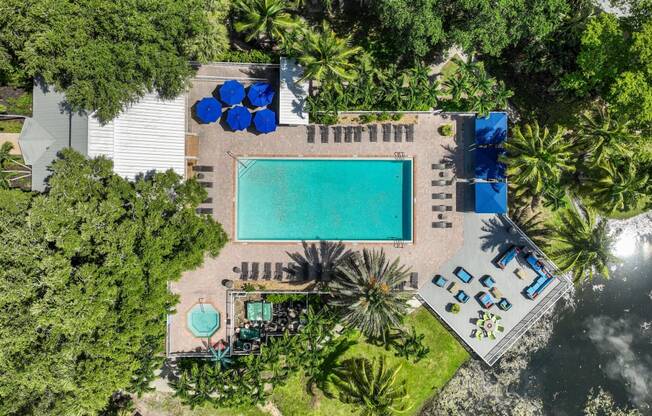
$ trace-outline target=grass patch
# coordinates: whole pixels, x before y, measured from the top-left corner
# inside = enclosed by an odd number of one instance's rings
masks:
[[[449,78],[454,74],[458,67],[458,64],[452,59],[462,59],[456,54],[448,60],[443,66],[441,71],[442,81],[444,81]]]
[[[22,120],[3,120],[5,121],[0,121],[0,133],[20,133],[22,128]]]
[[[32,112],[32,95],[30,92],[26,92],[21,95],[17,97],[11,97],[6,99],[7,107],[7,114],[16,114],[30,116]]]
[[[406,380],[412,406],[404,415],[417,415],[426,401],[434,395],[440,388],[444,386],[457,370],[469,357],[468,353],[429,311],[422,307],[406,317],[406,327],[414,326],[418,333],[425,333],[424,344],[430,348],[430,353],[423,359],[417,363],[413,363],[402,358],[395,357],[392,348],[388,351],[381,347],[367,343],[359,334],[353,337],[359,342],[347,352],[345,358],[357,357],[361,356],[371,358],[385,356],[388,364],[402,366],[401,374]],[[352,407],[342,403],[338,400],[321,397],[319,407],[313,408],[311,404],[311,396],[306,392],[304,376],[300,374],[291,378],[285,386],[280,386],[275,389],[271,399],[285,416],[311,415],[316,416],[335,416],[357,414]]]
[[[182,404],[179,399],[169,394],[157,393],[153,393],[144,396],[135,400],[138,407],[152,414],[163,416],[269,416],[268,414],[253,406],[244,408],[215,408],[210,405],[199,406],[192,409],[188,406]]]

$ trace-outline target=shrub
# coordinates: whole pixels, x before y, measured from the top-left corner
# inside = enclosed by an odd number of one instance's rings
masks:
[[[456,314],[460,312],[461,308],[459,304],[455,303],[454,303],[450,305],[449,309],[451,313]]]
[[[338,114],[334,112],[321,112],[310,115],[313,123],[329,125],[337,124],[339,120]]]
[[[374,113],[369,113],[367,114],[363,114],[359,116],[359,121],[364,124],[371,123],[377,120],[377,115]]]
[[[249,283],[245,283],[243,287],[243,290],[246,292],[252,292],[256,290],[256,288],[253,284]]]
[[[403,118],[403,114],[401,113],[392,113],[391,118],[392,120],[397,121],[401,120]]]
[[[444,124],[439,127],[439,133],[443,136],[451,136],[453,133],[453,129],[451,124]]]
[[[254,49],[245,51],[235,50],[226,51],[218,55],[217,61],[240,63],[273,63],[277,61],[277,57],[276,56],[261,50]]]
[[[303,300],[306,296],[302,294],[292,293],[275,293],[266,295],[266,301],[273,303],[283,303],[289,301],[296,301]]]
[[[7,112],[7,107],[4,105],[0,104],[0,114],[3,114]]]
[[[385,111],[382,112],[377,114],[377,120],[380,121],[386,121],[390,120],[391,117],[389,113]]]

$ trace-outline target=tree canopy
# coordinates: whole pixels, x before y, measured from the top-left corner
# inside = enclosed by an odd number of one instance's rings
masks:
[[[22,70],[30,77],[39,76],[60,90],[65,90],[68,102],[74,110],[96,110],[101,120],[109,120],[115,116],[128,104],[136,100],[148,91],[156,91],[163,97],[172,97],[181,93],[192,70],[188,62],[196,37],[215,32],[215,20],[203,11],[214,0],[74,0],[38,0],[27,2],[20,0],[5,0],[0,5],[0,55],[2,50],[9,54],[12,68]],[[207,44],[199,39],[199,44]]]
[[[183,271],[200,265],[206,253],[217,255],[227,238],[220,225],[208,216],[198,216],[194,210],[206,194],[196,181],[182,182],[174,172],[158,173],[130,182],[114,174],[110,160],[102,158],[88,160],[70,149],[62,151],[62,158],[54,162],[47,193],[36,195],[16,190],[0,190],[0,234],[4,237],[0,249],[0,362],[0,374],[12,375],[0,378],[0,413],[6,415],[47,414],[95,414],[104,407],[112,394],[121,389],[136,389],[151,379],[151,358],[162,352],[165,329],[165,315],[174,309],[176,297],[167,291],[167,283],[178,279]]]

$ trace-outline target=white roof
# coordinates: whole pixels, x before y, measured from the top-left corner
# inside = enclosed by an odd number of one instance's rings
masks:
[[[137,174],[154,170],[163,171],[170,169],[183,176],[185,164],[185,97],[182,95],[172,100],[160,100],[156,94],[147,94],[109,123],[101,125],[96,117],[88,117],[88,156],[93,157],[103,155],[113,160],[115,173],[132,180]]]
[[[305,110],[305,103],[308,96],[308,87],[306,82],[297,82],[303,75],[303,70],[296,62],[293,58],[287,58],[281,57],[279,74],[280,78],[279,111],[279,124],[290,125],[305,125],[309,124],[309,119],[308,114]]]

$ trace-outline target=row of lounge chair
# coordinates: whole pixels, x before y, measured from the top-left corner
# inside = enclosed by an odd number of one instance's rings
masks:
[[[320,143],[327,143],[332,142],[337,143],[346,142],[344,143],[362,142],[364,136],[366,136],[369,142],[414,142],[414,124],[393,124],[387,123],[382,125],[374,124],[366,126],[359,125],[343,126],[309,125],[307,129],[307,143],[313,143],[317,142],[317,135]]]
[[[434,187],[451,187],[456,181],[452,178],[452,172],[453,164],[445,162],[439,162],[431,165],[433,171],[438,171],[438,178],[433,180],[431,184]],[[450,222],[446,221],[448,218],[447,213],[452,211],[452,205],[437,204],[432,206],[432,211],[437,213],[437,221],[432,222],[432,228],[443,229],[452,228],[453,224]],[[432,193],[432,199],[440,201],[448,200],[452,200],[453,194],[449,192],[440,192],[442,191]]]
[[[196,178],[198,179],[201,186],[207,189],[213,188],[213,182],[209,180],[206,176],[214,171],[214,167],[209,165],[196,165],[191,168]],[[196,213],[200,214],[213,215],[213,208],[209,206],[201,206],[196,209]],[[212,197],[207,197],[203,202],[202,200],[202,205],[207,205],[212,204]]]
[[[296,263],[289,263],[286,268],[282,262],[274,262],[274,269],[272,269],[272,262],[264,262],[262,273],[260,269],[260,263],[256,262],[251,262],[251,269],[249,262],[242,262],[240,268],[234,268],[234,271],[238,271],[240,280],[256,280],[260,279],[265,280],[290,281],[297,281],[299,277],[294,271],[296,267]]]

